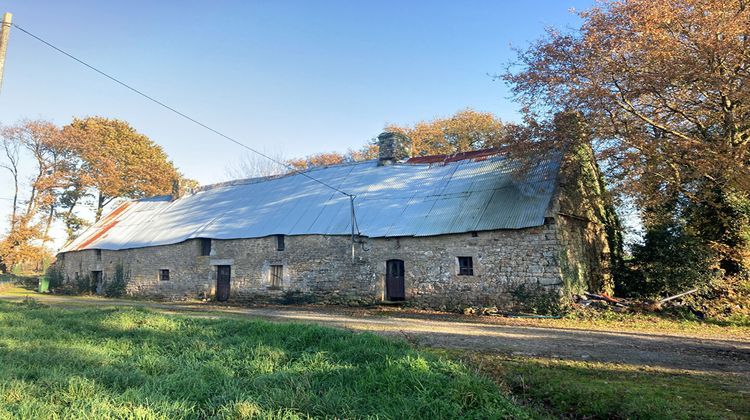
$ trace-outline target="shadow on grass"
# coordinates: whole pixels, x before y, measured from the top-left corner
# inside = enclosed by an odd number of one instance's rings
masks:
[[[30,292],[35,292],[38,290],[39,282],[39,276],[33,275],[30,276],[26,275],[18,275],[4,274],[0,276],[0,292],[7,290],[18,289]]]
[[[458,348],[574,360],[590,360],[622,363],[637,366],[644,365],[675,369],[685,369],[700,372],[731,372],[750,375],[750,342],[730,339],[706,339],[634,332],[612,332],[574,328],[555,328],[532,326],[512,326],[463,322],[442,322],[429,319],[422,320],[394,318],[360,319],[344,314],[297,308],[264,308],[258,309],[236,308],[212,312],[212,308],[201,308],[149,303],[122,303],[132,306],[143,306],[162,311],[187,312],[192,317],[217,318],[231,315],[239,319],[256,316],[276,321],[304,322],[357,330],[369,330],[382,335],[405,337],[411,342],[437,347]],[[121,303],[104,300],[87,300],[81,304],[86,312],[92,303],[107,309]],[[55,297],[45,297],[39,302],[52,301]],[[199,315],[196,311],[209,311]]]
[[[484,355],[475,353],[468,355],[460,355],[480,370],[494,378],[516,396],[518,400],[539,408],[554,417],[595,418],[719,418],[736,419],[745,418],[750,411],[750,400],[747,396],[749,380],[725,374],[699,374],[688,372],[640,368],[620,364],[588,362],[574,362],[561,360]]]
[[[0,416],[45,417],[55,413],[60,417],[164,416],[169,417],[266,416],[363,417],[367,416],[444,418],[471,417],[477,418],[528,417],[529,413],[502,396],[494,384],[456,362],[416,351],[401,341],[388,340],[369,334],[354,334],[322,327],[297,324],[274,324],[260,321],[214,320],[167,316],[136,309],[93,309],[72,311],[0,301],[0,403]]]

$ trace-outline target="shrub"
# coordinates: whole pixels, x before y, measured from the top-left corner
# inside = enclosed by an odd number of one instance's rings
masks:
[[[54,289],[62,287],[64,283],[64,276],[63,271],[55,264],[51,264],[47,269],[45,275],[49,282],[49,288]]]
[[[279,303],[286,305],[297,305],[315,303],[316,300],[314,296],[309,294],[306,294],[298,290],[286,290],[279,300]]]
[[[558,289],[554,287],[548,288],[538,283],[534,285],[521,283],[513,287],[509,291],[515,302],[515,309],[524,312],[543,315],[560,315],[566,312],[568,308],[561,297]]]
[[[104,292],[105,296],[110,297],[120,297],[124,295],[127,288],[128,280],[124,271],[123,265],[120,263],[118,263],[115,268],[114,276],[111,282],[106,283]]]
[[[77,276],[74,281],[75,292],[79,294],[90,294],[96,292],[96,283],[91,275],[87,274]]]
[[[700,291],[694,295],[689,296],[684,299],[685,304],[704,317],[719,320],[724,320],[733,319],[738,321],[750,319],[750,273],[745,273],[737,276],[719,278],[702,287]]]
[[[717,255],[704,242],[681,227],[673,225],[662,225],[649,229],[645,234],[643,243],[634,245],[632,249],[633,258],[628,262],[628,271],[621,276],[615,292],[623,296],[652,298],[674,294],[696,287],[706,287],[721,277],[721,270],[716,269]]]

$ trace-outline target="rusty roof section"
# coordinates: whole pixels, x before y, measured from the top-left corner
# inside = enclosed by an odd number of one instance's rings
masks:
[[[463,152],[452,154],[443,154],[413,157],[407,160],[406,163],[417,164],[447,163],[456,162],[463,160],[483,160],[491,156],[495,156],[501,154],[505,154],[501,148],[489,148],[480,150]]]

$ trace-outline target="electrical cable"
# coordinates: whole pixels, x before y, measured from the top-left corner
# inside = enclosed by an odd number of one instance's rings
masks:
[[[350,198],[355,196],[346,192],[297,169],[290,165],[279,161],[217,130],[191,117],[169,105],[118,79],[78,58],[14,23],[11,23],[12,26],[47,46],[92,70],[139,95],[160,106],[227,140],[294,172],[310,179],[322,185]]]

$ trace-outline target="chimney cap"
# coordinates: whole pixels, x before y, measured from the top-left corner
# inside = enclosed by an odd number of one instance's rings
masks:
[[[383,131],[378,137],[379,154],[378,165],[379,166],[389,165],[399,161],[407,159],[411,156],[412,140],[403,133],[395,131]]]

